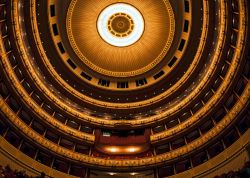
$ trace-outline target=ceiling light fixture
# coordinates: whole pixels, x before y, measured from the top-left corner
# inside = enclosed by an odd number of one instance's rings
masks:
[[[124,47],[129,46],[133,44],[139,40],[143,34],[144,30],[144,21],[143,17],[139,11],[134,7],[128,4],[122,3],[117,3],[109,6],[104,9],[100,14],[97,21],[97,29],[99,34],[104,41],[109,44],[118,47]]]

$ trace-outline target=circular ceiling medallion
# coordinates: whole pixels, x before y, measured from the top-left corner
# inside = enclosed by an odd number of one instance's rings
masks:
[[[72,48],[79,58],[79,62],[81,62],[94,71],[102,75],[113,77],[129,77],[142,74],[150,70],[162,61],[164,57],[167,53],[170,47],[174,37],[175,25],[174,13],[169,0],[161,0],[157,1],[153,0],[137,0],[139,1],[129,0],[118,2],[115,0],[109,0],[105,1],[95,0],[88,1],[72,0],[67,13],[67,19],[66,23],[68,36]]]
[[[141,14],[137,9],[132,6],[128,4],[122,3],[117,3],[109,6],[102,11],[97,21],[97,26],[98,32],[104,41],[114,46],[119,47],[125,47],[133,44],[138,41],[141,37],[143,33],[144,29],[144,20]]]
[[[129,15],[121,13],[116,13],[108,20],[108,24],[107,26],[109,31],[114,35],[118,37],[126,37],[130,35],[134,28],[134,22]]]

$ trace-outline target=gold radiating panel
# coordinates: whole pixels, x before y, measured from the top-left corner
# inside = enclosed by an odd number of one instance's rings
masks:
[[[83,62],[93,70],[102,74],[114,77],[127,77],[142,74],[156,66],[163,58],[166,54],[171,45],[174,36],[175,24],[174,14],[171,5],[168,0],[161,0],[157,1],[153,0],[133,0],[119,1],[119,3],[123,2],[131,5],[140,11],[144,19],[145,27],[144,32],[140,40],[132,45],[125,47],[115,47],[105,42],[100,36],[97,30],[97,20],[100,13],[107,7],[112,4],[117,3],[115,0],[106,0],[102,1],[98,0],[84,1],[76,0],[72,0],[67,15],[67,27],[68,37],[74,51]]]

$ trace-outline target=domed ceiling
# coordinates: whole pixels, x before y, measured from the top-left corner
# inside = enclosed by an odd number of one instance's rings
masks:
[[[203,0],[118,0],[46,0],[14,0],[8,1],[0,0],[0,25],[1,83],[0,112],[5,124],[14,126],[12,131],[26,139],[24,142],[35,147],[45,154],[60,162],[69,164],[68,171],[55,167],[61,171],[69,173],[73,165],[82,166],[83,171],[92,170],[120,171],[159,170],[187,159],[191,167],[195,166],[193,157],[202,153],[216,143],[221,141],[228,132],[234,130],[240,136],[245,130],[241,131],[242,123],[249,119],[250,73],[249,34],[248,18],[250,3],[246,0],[213,1]],[[170,175],[180,172],[176,167]],[[212,157],[209,151],[205,151],[208,158]],[[223,142],[222,151],[228,146]],[[50,164],[52,168],[55,161]]]

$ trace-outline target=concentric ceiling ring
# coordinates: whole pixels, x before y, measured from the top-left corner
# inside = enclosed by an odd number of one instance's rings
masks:
[[[154,1],[134,1],[130,0],[125,3],[117,3],[113,0],[105,1],[87,1],[89,2],[73,0],[70,4],[67,15],[67,31],[69,40],[72,48],[83,63],[96,72],[102,75],[113,77],[129,77],[142,74],[154,68],[164,57],[167,53],[170,47],[174,37],[175,25],[174,13],[170,3],[168,0]],[[112,15],[116,15],[121,12],[128,15],[119,15],[125,26],[125,21],[135,24],[128,24],[129,28],[125,37],[118,37],[118,33],[111,35],[115,28],[108,28],[106,22],[112,19]],[[130,17],[132,21],[127,21]]]

